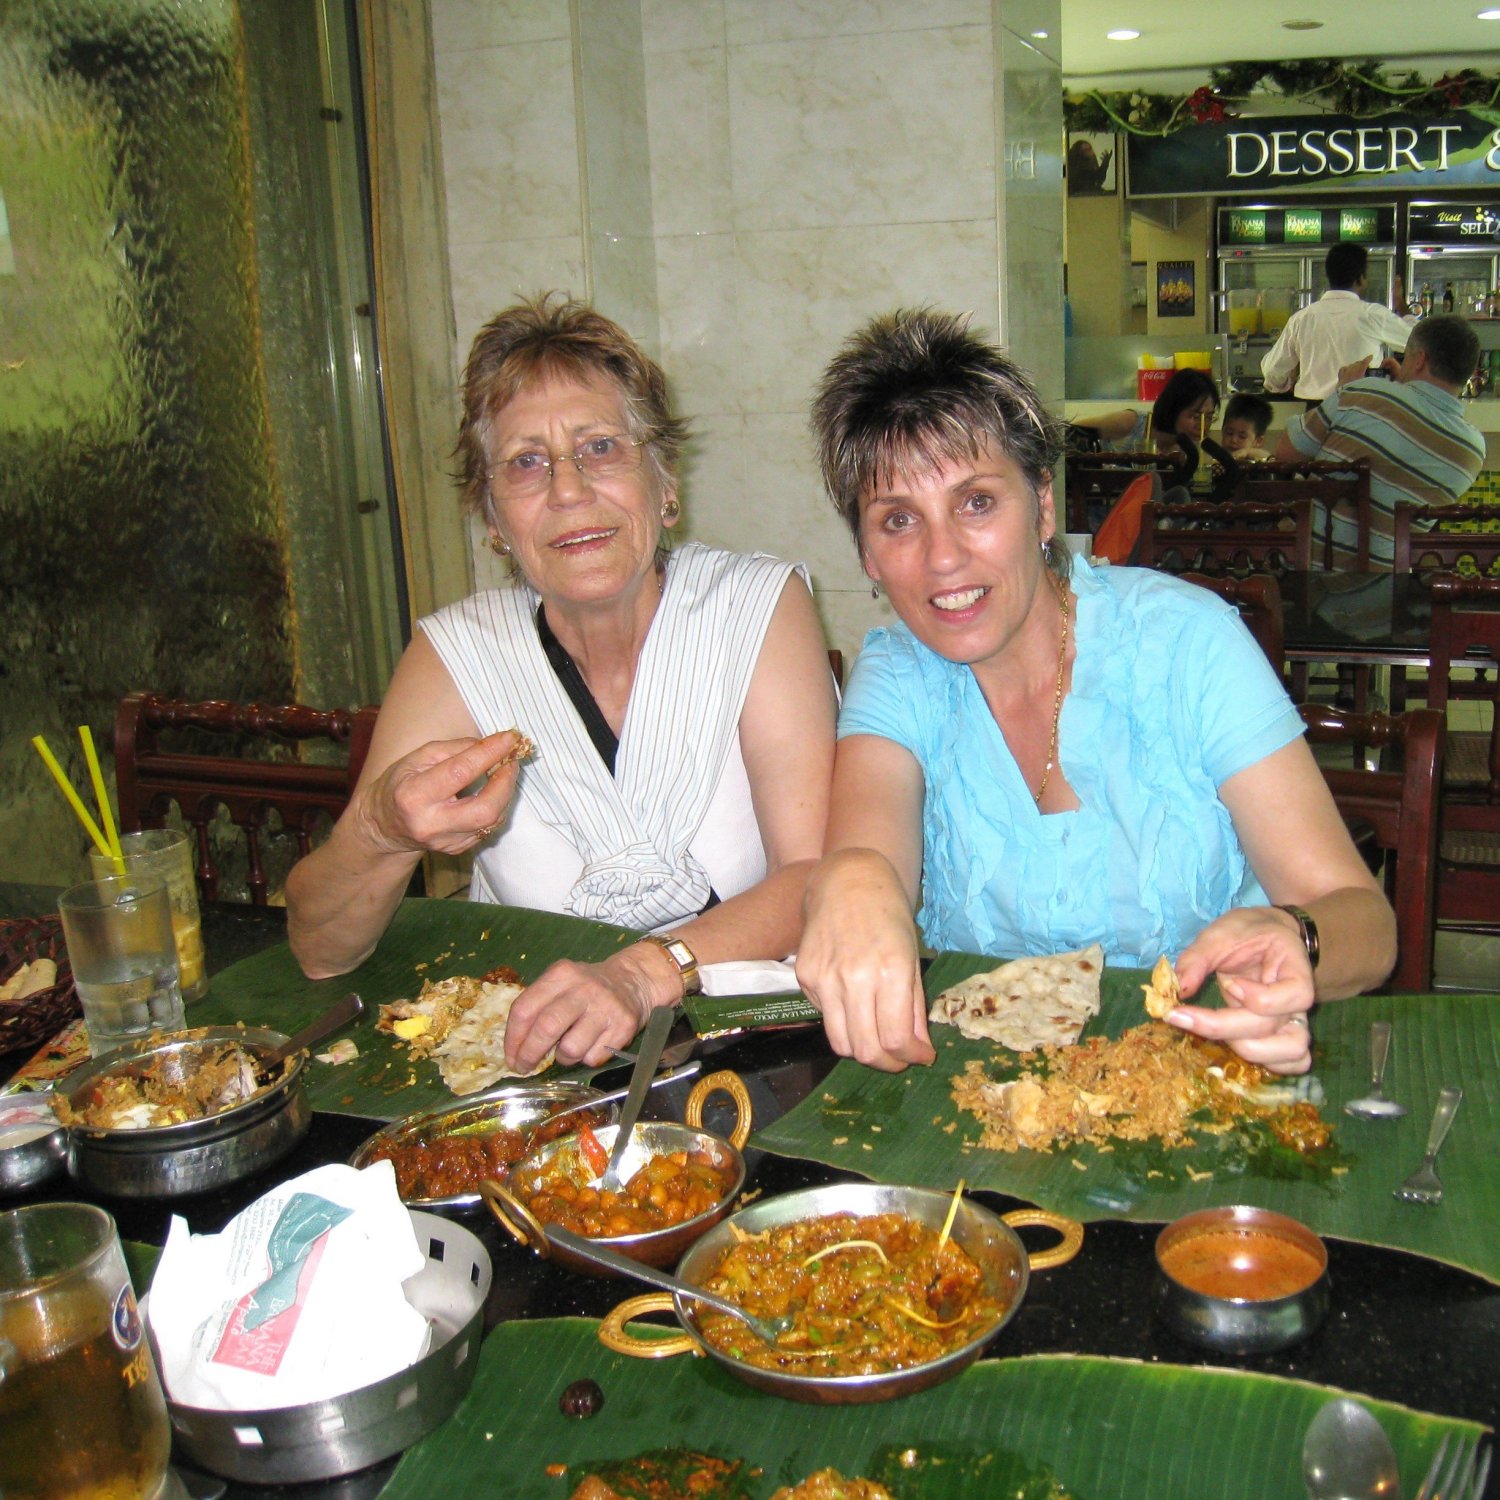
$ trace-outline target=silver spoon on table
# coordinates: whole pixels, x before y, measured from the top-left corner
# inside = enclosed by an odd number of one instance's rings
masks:
[[[1379,1422],[1359,1403],[1348,1398],[1338,1398],[1321,1407],[1307,1430],[1302,1451],[1302,1475],[1309,1500],[1396,1500],[1399,1495],[1399,1467],[1393,1447]]]
[[[1344,1106],[1346,1114],[1362,1119],[1399,1118],[1407,1113],[1406,1107],[1386,1097],[1383,1087],[1383,1077],[1388,1056],[1391,1036],[1391,1023],[1384,1021],[1372,1022],[1370,1031],[1371,1081],[1368,1094],[1361,1098],[1350,1101]]]

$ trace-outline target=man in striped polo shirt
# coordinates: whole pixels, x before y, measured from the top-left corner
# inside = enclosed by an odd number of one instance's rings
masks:
[[[1387,572],[1392,567],[1394,512],[1398,500],[1424,504],[1449,504],[1466,491],[1484,464],[1485,438],[1465,419],[1459,393],[1476,366],[1479,340],[1463,318],[1442,314],[1419,322],[1412,330],[1401,362],[1385,362],[1393,378],[1357,377],[1300,417],[1293,418],[1277,445],[1276,460],[1334,462],[1367,458],[1371,472],[1370,567]],[[1352,509],[1341,504],[1333,513],[1334,566],[1353,567],[1356,555],[1356,531]]]

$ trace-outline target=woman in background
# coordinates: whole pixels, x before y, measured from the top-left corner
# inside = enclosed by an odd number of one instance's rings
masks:
[[[1072,419],[1069,426],[1091,435],[1102,444],[1116,451],[1143,451],[1153,448],[1159,452],[1193,451],[1193,457],[1211,427],[1219,404],[1218,390],[1212,378],[1198,369],[1177,370],[1158,396],[1149,413],[1126,409],[1096,417]],[[1187,438],[1194,449],[1188,450],[1178,439]]]

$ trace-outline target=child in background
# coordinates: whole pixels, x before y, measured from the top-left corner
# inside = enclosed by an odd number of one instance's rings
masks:
[[[1241,462],[1251,461],[1264,462],[1270,458],[1270,453],[1260,445],[1273,416],[1271,404],[1261,397],[1249,394],[1234,394],[1225,407],[1220,438],[1221,446]]]

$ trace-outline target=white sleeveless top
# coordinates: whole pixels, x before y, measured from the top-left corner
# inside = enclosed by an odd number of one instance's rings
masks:
[[[471,899],[565,912],[642,931],[675,925],[700,912],[712,890],[725,900],[765,878],[766,860],[739,742],[739,718],[770,620],[792,566],[762,554],[741,555],[688,542],[669,556],[662,597],[638,663],[611,778],[541,646],[535,622],[537,596],[526,587],[482,591],[419,621],[483,735],[517,727],[532,740],[536,753],[522,765],[508,821],[475,853]]]

